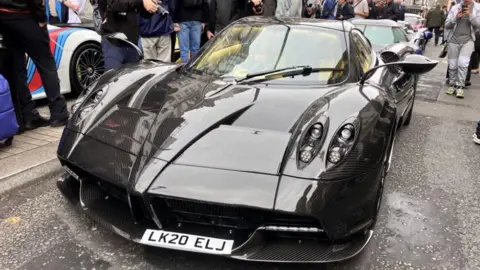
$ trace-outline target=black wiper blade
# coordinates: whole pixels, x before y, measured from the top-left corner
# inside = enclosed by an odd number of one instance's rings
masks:
[[[308,76],[312,73],[325,72],[339,72],[344,71],[344,69],[336,68],[313,68],[309,66],[300,66],[296,67],[292,67],[265,71],[247,74],[244,78],[236,81],[237,83],[254,78],[259,76],[268,75],[264,78],[259,79],[260,81],[269,80],[286,77],[295,76],[299,75]]]
[[[307,72],[312,69],[310,66],[306,65],[302,66],[295,66],[278,69],[275,69],[258,72],[251,73],[247,74],[244,78],[240,79],[243,80],[249,79],[255,77],[266,75],[283,71],[289,70],[293,70],[298,69],[303,71],[307,71]]]

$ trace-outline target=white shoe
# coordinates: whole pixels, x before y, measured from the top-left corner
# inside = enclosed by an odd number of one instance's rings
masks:
[[[480,145],[480,138],[475,134],[473,134],[473,140],[475,143]]]

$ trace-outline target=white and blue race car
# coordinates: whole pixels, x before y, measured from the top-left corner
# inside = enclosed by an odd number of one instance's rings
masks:
[[[71,93],[78,95],[99,77],[104,73],[104,65],[101,44],[101,38],[99,34],[85,26],[72,26],[74,25],[56,26],[48,25],[48,29],[50,37],[50,46],[52,54],[56,63],[60,80],[61,94]],[[41,99],[46,97],[39,73],[33,61],[27,56],[28,61],[27,68],[27,83],[34,99]]]

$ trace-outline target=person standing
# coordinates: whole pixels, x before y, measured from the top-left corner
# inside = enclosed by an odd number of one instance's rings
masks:
[[[201,36],[209,19],[209,3],[205,0],[179,0],[178,6],[174,18],[174,28],[177,33],[178,31],[178,39],[181,59],[183,63],[187,63],[192,58],[194,58],[200,49]]]
[[[58,24],[61,22],[58,15],[57,10],[57,5],[56,7],[57,0],[48,0],[49,20],[49,24]]]
[[[171,63],[171,35],[174,31],[174,26],[171,14],[174,14],[175,7],[174,4],[174,0],[162,0],[164,1],[159,3],[163,8],[162,12],[158,12],[154,14],[149,18],[145,18],[141,16],[138,16],[142,48],[146,59],[153,59]]]
[[[426,26],[430,32],[433,32],[435,36],[434,40],[435,42],[435,46],[438,46],[440,36],[441,32],[440,30],[442,27],[445,21],[445,17],[444,13],[441,8],[440,4],[437,4],[435,8],[430,10],[427,14],[426,17]]]
[[[475,3],[471,0],[464,0],[463,3],[455,5],[448,14],[445,24],[445,28],[453,30],[451,37],[447,37],[448,46],[447,51],[448,60],[450,85],[447,89],[446,94],[451,95],[456,95],[457,98],[464,98],[465,83],[471,55],[474,50],[475,30],[474,28],[478,29],[480,26],[480,4]]]
[[[65,99],[60,93],[60,87],[56,64],[52,55],[50,44],[50,38],[48,33],[47,24],[46,8],[43,0],[0,0],[0,28],[3,32],[5,41],[7,45],[11,50],[12,64],[11,69],[13,78],[11,85],[17,92],[19,100],[21,115],[25,130],[31,130],[40,127],[50,125],[56,127],[65,125],[68,120],[69,114]],[[29,56],[37,68],[41,78],[49,104],[50,114],[50,120],[43,117],[38,112],[26,83],[27,79],[25,53]]]
[[[337,4],[335,0],[324,0],[320,3],[321,2],[317,2],[317,9],[321,10],[320,11],[320,16],[317,16],[317,18],[334,20],[335,18],[335,14],[336,6]]]
[[[67,7],[68,7],[68,19],[67,23],[72,24],[72,23],[79,24],[81,23],[81,19],[80,19],[79,15],[82,14],[85,6],[85,0],[58,0]]]
[[[302,17],[302,10],[303,4],[302,0],[278,0],[276,9],[275,16],[280,17]]]
[[[353,6],[355,18],[365,19],[368,18],[369,14],[369,6],[367,0],[354,0],[354,2]]]
[[[338,0],[337,3],[337,10],[335,15],[337,20],[347,20],[351,19],[355,17],[354,10],[350,3],[349,3],[345,0]],[[367,0],[363,0],[361,1],[365,1]]]
[[[386,4],[381,13],[382,13],[379,18],[380,19],[389,19],[394,21],[398,21],[398,5],[391,0],[386,0]]]
[[[157,12],[158,5],[156,0],[98,0],[98,8],[103,20],[101,29],[102,39],[101,43],[103,52],[104,59],[105,71],[119,68],[125,64],[138,62],[140,58],[137,51],[131,46],[121,41],[117,42],[107,40],[104,36],[109,34],[118,32],[123,33],[127,36],[128,41],[134,44],[138,44],[140,39],[137,13],[144,17],[150,17],[152,13]]]
[[[245,7],[244,1],[240,0],[211,0],[209,11],[209,22],[207,26],[207,35],[208,39],[210,39],[232,22],[236,20],[241,18],[242,11]]]

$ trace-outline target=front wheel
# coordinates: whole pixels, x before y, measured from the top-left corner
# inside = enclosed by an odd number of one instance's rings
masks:
[[[84,43],[79,46],[75,51],[72,56],[70,64],[70,78],[72,93],[77,96],[85,90],[96,80],[104,73],[104,62],[102,50],[100,44],[96,43]]]

